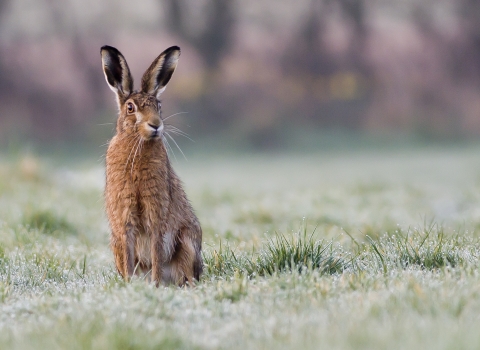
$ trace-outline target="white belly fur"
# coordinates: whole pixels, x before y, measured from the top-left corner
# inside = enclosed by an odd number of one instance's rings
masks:
[[[135,255],[138,259],[140,263],[147,266],[151,266],[151,258],[150,241],[151,241],[150,237],[146,234],[137,234],[136,236],[135,247]]]
[[[147,266],[151,266],[151,240],[150,236],[144,233],[136,234],[135,250],[135,254],[141,264],[143,264]],[[168,232],[163,235],[164,261],[169,263],[174,253],[175,243],[175,237],[173,232]]]

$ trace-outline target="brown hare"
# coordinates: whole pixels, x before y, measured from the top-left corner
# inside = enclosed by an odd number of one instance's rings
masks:
[[[161,115],[161,105],[159,98],[176,68],[180,53],[180,48],[176,46],[168,48],[157,57],[143,75],[140,92],[133,89],[133,80],[125,58],[116,48],[109,46],[102,46],[101,53],[104,75],[109,86],[116,94],[119,111],[115,135],[109,143],[106,155],[106,181],[105,194],[106,210],[111,230],[111,243],[117,269],[124,279],[129,280],[133,274],[143,274],[156,283],[184,285],[187,281],[190,285],[199,280],[203,267],[201,252],[202,230],[184,191],[181,182],[171,166],[165,145],[164,125]]]

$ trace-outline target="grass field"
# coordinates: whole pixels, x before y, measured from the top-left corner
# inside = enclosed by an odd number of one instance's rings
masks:
[[[303,155],[287,154],[219,156],[194,155],[174,163],[202,224],[204,235],[205,275],[195,288],[154,287],[139,279],[127,284],[117,276],[108,244],[108,226],[103,210],[103,164],[93,157],[78,161],[64,161],[28,155],[0,158],[0,349],[182,349],[480,349],[480,157],[480,147],[464,148],[426,148],[397,151],[348,151]]]

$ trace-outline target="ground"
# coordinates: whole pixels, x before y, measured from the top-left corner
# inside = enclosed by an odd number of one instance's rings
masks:
[[[63,348],[173,349],[186,348],[211,349],[373,349],[377,348],[420,349],[476,349],[480,347],[480,276],[479,272],[480,184],[480,147],[409,148],[401,150],[349,150],[311,153],[222,155],[188,154],[189,160],[173,161],[202,224],[204,236],[205,275],[194,288],[155,287],[140,279],[125,284],[117,275],[108,245],[108,226],[103,209],[103,163],[87,157],[67,161],[28,154],[0,157],[0,348],[16,349]]]

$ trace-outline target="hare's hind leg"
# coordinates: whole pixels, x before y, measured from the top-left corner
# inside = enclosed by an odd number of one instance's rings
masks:
[[[194,267],[194,278],[198,281],[200,281],[200,277],[203,272],[203,260],[201,252],[202,248],[202,231],[200,226],[197,222],[189,232],[191,234],[187,237],[191,238],[194,249],[195,254]]]
[[[152,233],[151,236],[151,281],[154,281],[157,286],[158,286],[162,278],[162,267],[164,262],[163,245],[163,238],[160,234]]]
[[[117,237],[112,234],[111,245],[114,254],[115,262],[118,271],[127,282],[133,274],[134,268],[134,245],[135,241],[133,225],[127,224],[124,232]]]
[[[114,257],[115,263],[118,273],[124,277],[124,258],[125,258],[123,253],[124,251],[122,242],[112,234],[110,244]]]
[[[194,276],[195,280],[199,281],[200,279],[200,277],[203,272],[203,259],[201,253],[201,245],[200,247],[196,247],[195,252],[194,271]]]
[[[167,267],[168,275],[164,277],[169,277],[167,283],[173,283],[182,287],[187,282],[193,286],[195,274],[194,275],[196,257],[195,250],[192,240],[189,236],[184,235],[182,231],[176,246],[175,251],[170,262]]]

